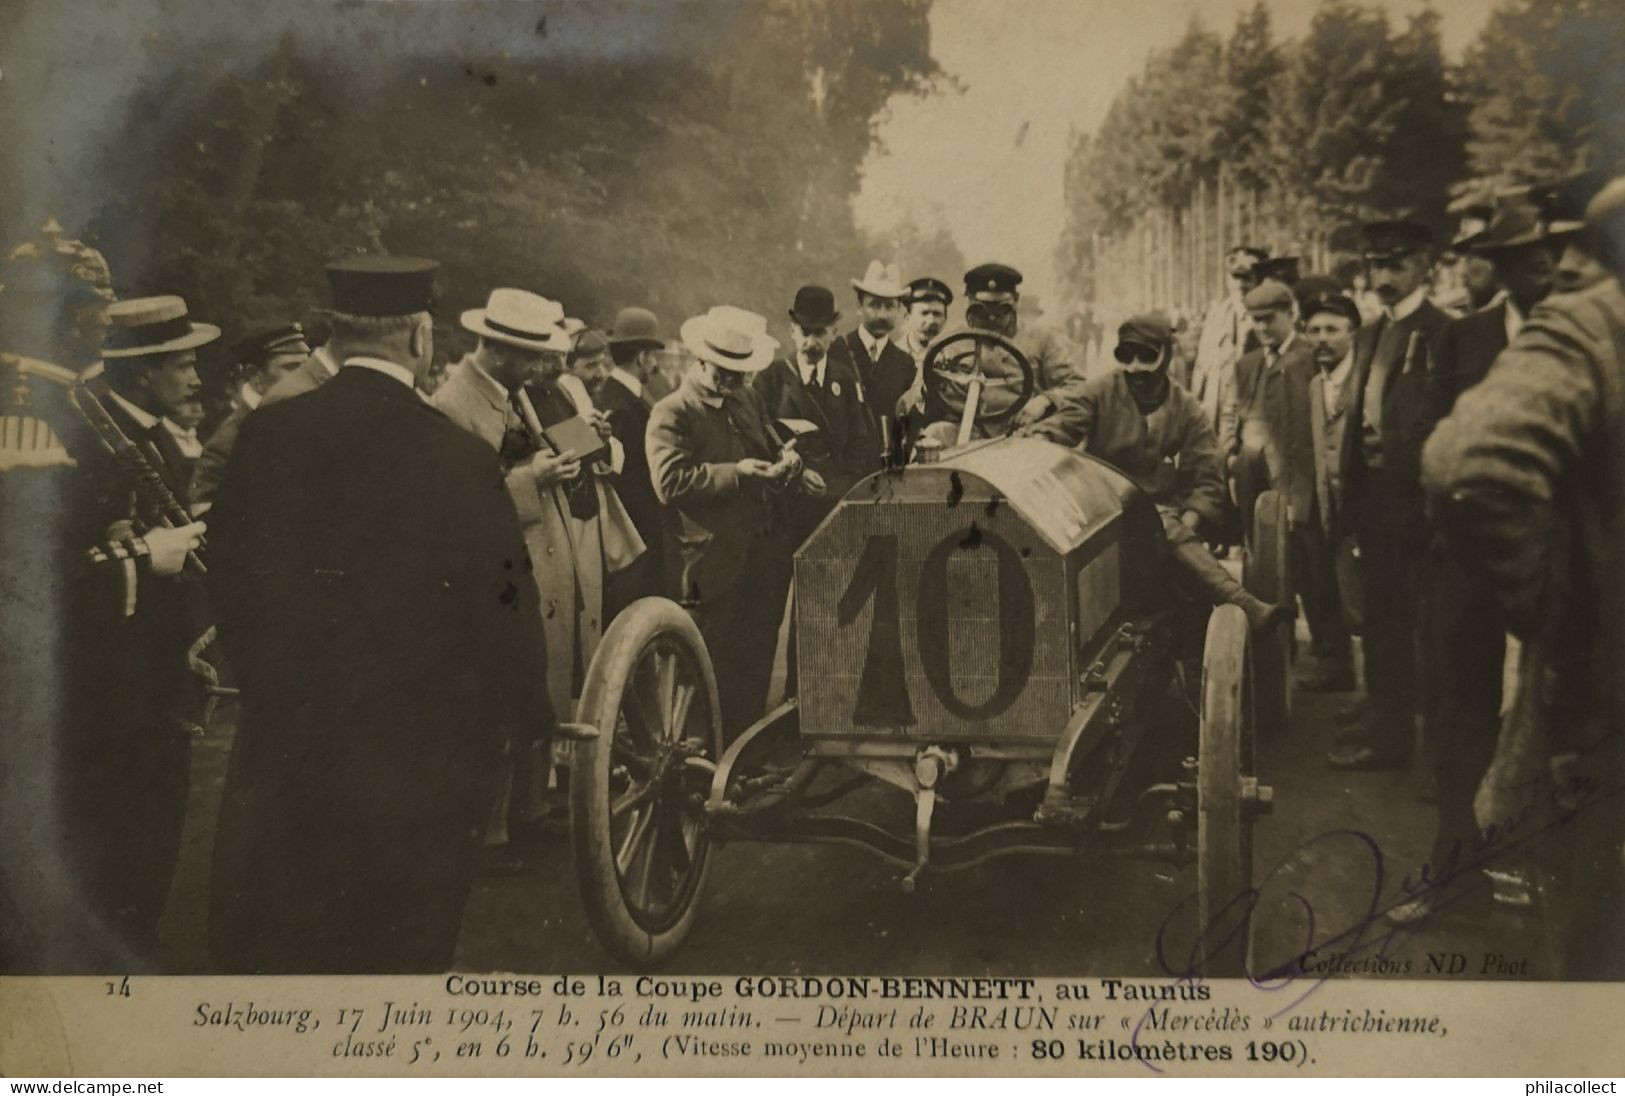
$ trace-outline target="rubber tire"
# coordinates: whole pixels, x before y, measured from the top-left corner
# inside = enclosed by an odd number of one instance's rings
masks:
[[[1249,592],[1267,602],[1288,602],[1294,597],[1290,572],[1290,522],[1285,497],[1276,490],[1267,490],[1259,495],[1254,508],[1253,525],[1244,564],[1243,583]],[[1290,724],[1291,711],[1294,629],[1284,624],[1256,646],[1254,653],[1254,677],[1258,734],[1271,741],[1284,732]]]
[[[578,883],[589,923],[602,945],[619,959],[639,967],[656,966],[680,947],[692,929],[711,867],[710,846],[702,831],[696,853],[702,860],[697,881],[676,921],[656,932],[639,925],[628,908],[615,865],[611,839],[609,780],[612,740],[627,679],[649,645],[663,637],[675,638],[697,660],[708,693],[712,728],[709,758],[715,762],[721,756],[722,732],[715,674],[699,629],[686,611],[667,598],[649,597],[637,601],[619,613],[599,645],[586,674],[577,718],[599,729],[599,739],[575,743],[571,769],[571,832]]]
[[[1202,974],[1211,977],[1245,977],[1252,954],[1252,820],[1242,800],[1242,779],[1255,773],[1249,624],[1241,608],[1225,604],[1210,615],[1204,652],[1197,777],[1197,855],[1199,931],[1212,949],[1202,965]],[[1241,922],[1237,931],[1213,931],[1220,917],[1226,927]]]

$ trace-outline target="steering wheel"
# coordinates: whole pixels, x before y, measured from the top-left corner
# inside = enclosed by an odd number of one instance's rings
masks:
[[[922,366],[925,387],[956,421],[963,419],[967,397],[974,381],[980,381],[980,393],[973,417],[973,424],[985,426],[996,425],[1015,416],[1035,394],[1037,383],[1032,363],[1012,341],[996,333],[978,329],[965,329],[940,337],[927,349]]]

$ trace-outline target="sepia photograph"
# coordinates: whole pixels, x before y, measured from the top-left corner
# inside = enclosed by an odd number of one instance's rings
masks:
[[[319,0],[247,5],[188,0],[13,0],[0,10],[0,974],[17,993],[92,974],[116,997],[133,977],[411,976],[451,1002],[623,984],[638,997],[805,998],[828,1008],[867,994],[1024,1001],[1034,979],[1086,979],[1097,1000],[1198,1000],[1227,978],[1270,989],[1389,983],[1397,1006],[1415,984],[1621,982],[1625,964],[1625,6],[1605,0]]]

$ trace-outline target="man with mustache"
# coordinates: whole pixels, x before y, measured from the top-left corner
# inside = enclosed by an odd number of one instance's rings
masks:
[[[1438,790],[1438,820],[1430,863],[1441,866],[1478,838],[1472,798],[1493,757],[1500,721],[1507,622],[1488,591],[1469,577],[1458,554],[1434,532],[1424,568],[1424,657],[1429,683],[1425,716]],[[1428,422],[1439,422],[1449,413],[1459,396],[1482,381],[1493,363],[1515,337],[1532,309],[1552,291],[1558,246],[1549,237],[1536,207],[1525,199],[1513,199],[1496,208],[1486,229],[1472,240],[1470,249],[1490,263],[1504,291],[1497,303],[1449,323],[1441,332],[1428,376]],[[1418,921],[1432,913],[1442,895],[1433,890],[1389,912],[1390,919],[1402,923]],[[1479,913],[1487,911],[1488,888],[1479,886],[1467,898]],[[1463,903],[1451,902],[1453,912],[1463,912]]]
[[[798,546],[852,485],[873,469],[878,445],[863,405],[858,402],[858,386],[847,364],[827,353],[839,315],[832,292],[823,286],[803,286],[797,293],[790,314],[793,355],[778,358],[765,370],[750,378],[771,421],[793,419],[811,422],[817,430],[798,439],[797,452],[828,486],[822,496],[792,495],[789,502],[791,543]]]
[[[1369,711],[1349,739],[1328,753],[1327,764],[1342,770],[1402,769],[1410,763],[1416,732],[1416,655],[1419,570],[1428,540],[1419,483],[1419,453],[1428,429],[1425,394],[1430,348],[1450,318],[1427,298],[1434,257],[1431,231],[1408,220],[1367,224],[1364,256],[1371,289],[1384,308],[1374,322],[1361,328],[1355,339],[1349,421],[1337,459],[1347,516],[1359,550],[1358,571],[1363,592],[1362,628]]]
[[[901,283],[897,265],[872,261],[861,279],[851,279],[859,310],[859,326],[831,341],[827,357],[856,377],[860,385],[858,399],[866,406],[875,443],[869,464],[874,468],[880,467],[879,439],[883,431],[882,423],[894,422],[899,402],[914,382],[916,369],[910,354],[892,340],[902,312],[902,303],[908,292]]]
[[[1168,319],[1158,312],[1134,316],[1121,325],[1114,354],[1120,366],[1083,382],[1076,393],[1029,432],[1109,462],[1134,479],[1156,504],[1174,557],[1181,570],[1213,604],[1233,603],[1244,610],[1254,633],[1263,633],[1293,618],[1291,605],[1266,603],[1245,589],[1206,548],[1198,533],[1216,525],[1223,515],[1225,489],[1217,443],[1200,405],[1188,391],[1172,383],[1168,371],[1172,356],[1172,332]]]

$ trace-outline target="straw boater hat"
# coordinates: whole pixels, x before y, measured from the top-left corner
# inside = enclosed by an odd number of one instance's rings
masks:
[[[900,300],[908,295],[908,289],[902,283],[898,266],[894,264],[884,264],[879,260],[872,260],[862,279],[851,279],[851,285],[855,289],[876,297]]]
[[[771,364],[779,346],[778,340],[767,334],[767,321],[765,317],[736,307],[723,305],[714,307],[704,314],[687,320],[679,330],[685,347],[698,358],[733,372],[754,373],[764,370]]]
[[[111,359],[177,352],[197,348],[217,340],[221,334],[220,328],[211,324],[190,322],[185,301],[180,296],[164,295],[116,302],[108,306],[106,316],[109,326],[102,357]]]
[[[460,318],[464,328],[484,338],[532,351],[569,352],[573,343],[563,326],[564,312],[561,304],[527,291],[508,288],[499,288],[491,290],[486,307],[465,311]]]

